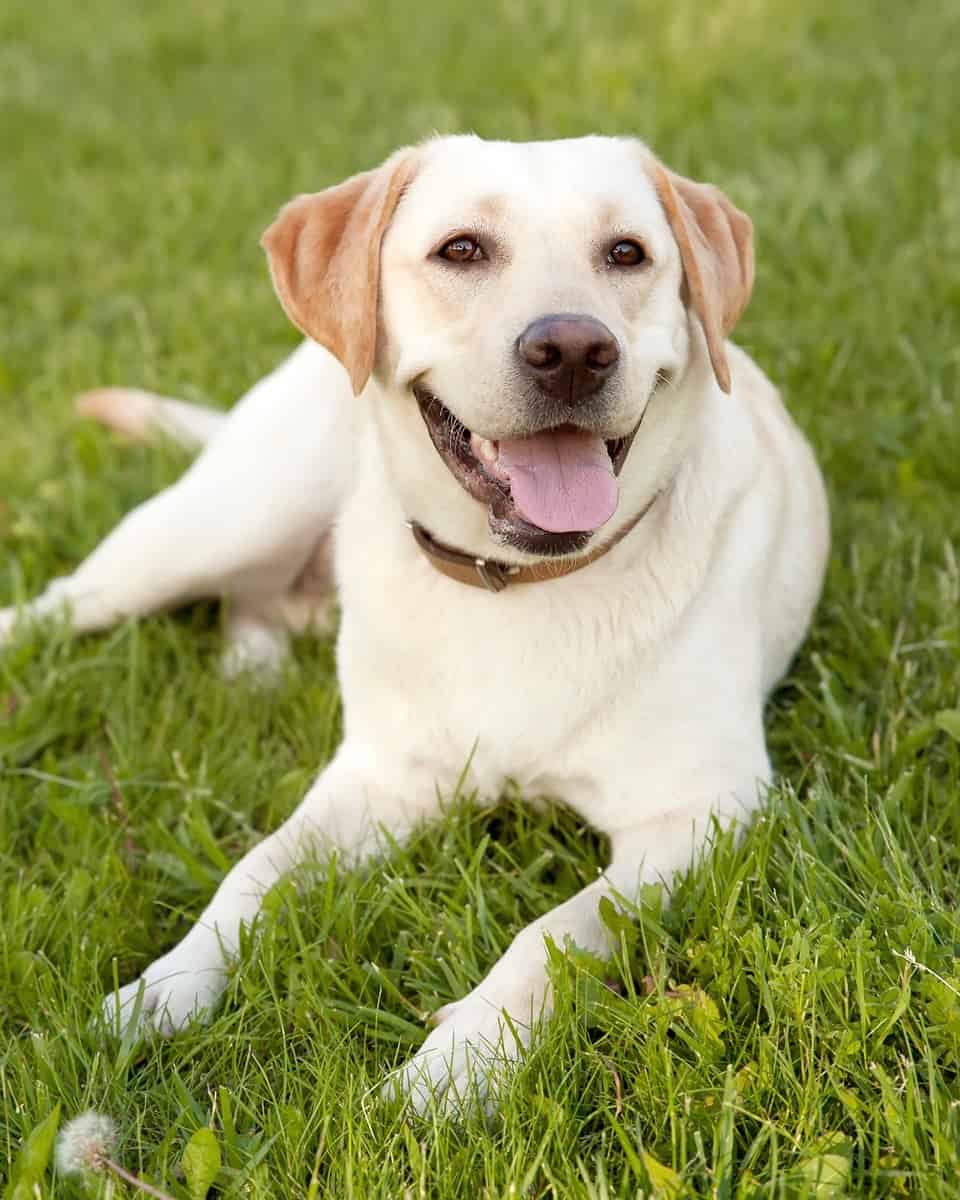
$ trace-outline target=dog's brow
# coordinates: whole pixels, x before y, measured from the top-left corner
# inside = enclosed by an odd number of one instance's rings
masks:
[[[610,203],[606,203],[598,206],[596,213],[596,217],[597,225],[601,230],[616,227],[622,219],[620,209],[616,204]]]
[[[505,196],[501,195],[491,195],[479,198],[476,202],[476,209],[478,213],[484,217],[492,219],[497,219],[503,216],[507,206],[507,200]]]

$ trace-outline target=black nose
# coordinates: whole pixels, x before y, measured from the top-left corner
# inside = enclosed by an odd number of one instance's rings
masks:
[[[589,316],[577,314],[552,314],[540,318],[530,324],[518,339],[516,347],[521,369],[550,398],[571,406],[596,393],[616,368],[620,352],[616,338],[604,324]]]

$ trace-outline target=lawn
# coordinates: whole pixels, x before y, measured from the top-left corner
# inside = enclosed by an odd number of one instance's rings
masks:
[[[522,139],[598,131],[639,133],[679,170],[721,184],[757,223],[759,283],[737,337],[778,382],[817,449],[831,488],[835,539],[826,590],[810,639],[769,709],[769,735],[781,782],[739,846],[726,839],[680,883],[670,910],[651,892],[603,981],[579,958],[557,963],[558,1016],[522,1067],[494,1121],[417,1120],[377,1099],[377,1081],[423,1037],[422,1016],[476,984],[519,927],[593,878],[604,848],[564,812],[532,813],[511,795],[495,810],[452,804],[448,818],[363,878],[323,864],[275,890],[217,1019],[171,1043],[103,1042],[88,1025],[102,990],[131,977],[182,934],[239,853],[289,812],[340,736],[331,643],[306,639],[274,695],[219,679],[220,616],[212,604],[73,642],[56,628],[22,638],[0,657],[0,1179],[12,1172],[22,1140],[60,1105],[63,1120],[92,1105],[118,1119],[122,1163],[179,1197],[191,1194],[180,1161],[194,1131],[211,1125],[221,1149],[218,1194],[255,1197],[752,1196],[957,1196],[960,1191],[960,804],[960,461],[956,412],[960,347],[960,9],[946,0],[896,6],[876,0],[676,0],[676,4],[509,0],[493,5],[197,0],[191,5],[4,0],[0,23],[0,606],[72,567],[126,509],[175,477],[185,461],[170,449],[130,447],[73,416],[71,395],[101,382],[127,382],[226,406],[297,341],[273,296],[257,238],[282,200],[373,164],[395,146],[438,129]],[[49,1170],[15,1197],[85,1194]]]

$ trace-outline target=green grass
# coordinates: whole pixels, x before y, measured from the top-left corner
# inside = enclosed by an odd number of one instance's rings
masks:
[[[376,1100],[376,1082],[422,1038],[422,1014],[472,987],[522,924],[591,879],[603,853],[566,813],[531,814],[513,797],[495,812],[460,807],[366,878],[318,865],[300,892],[280,886],[214,1024],[166,1045],[102,1044],[86,1025],[103,988],[130,977],[185,930],[236,856],[291,809],[340,736],[331,645],[304,641],[285,683],[269,698],[219,681],[219,616],[211,605],[74,642],[54,630],[19,642],[0,657],[0,1177],[10,1168],[22,1139],[61,1102],[64,1117],[92,1105],[120,1120],[123,1162],[179,1196],[189,1194],[177,1168],[192,1131],[212,1122],[223,1149],[220,1194],[257,1197],[632,1196],[659,1186],[661,1196],[957,1196],[960,1171],[960,812],[958,360],[960,353],[960,126],[956,118],[960,17],[956,5],[732,0],[587,4],[564,0],[471,5],[199,0],[191,5],[6,1],[0,11],[0,604],[28,593],[77,562],[130,506],[172,479],[183,464],[171,451],[126,447],[72,417],[70,395],[100,382],[128,382],[227,405],[296,341],[272,295],[256,238],[282,200],[374,163],[394,146],[440,128],[522,139],[597,131],[640,133],[677,169],[718,182],[755,216],[759,285],[737,337],[784,388],[830,479],[835,539],[826,591],[811,638],[770,708],[770,741],[783,782],[739,847],[723,839],[662,912],[652,895],[603,988],[579,960],[557,966],[558,1017],[529,1057],[493,1123],[419,1122]],[[47,1172],[43,1195],[82,1194]]]

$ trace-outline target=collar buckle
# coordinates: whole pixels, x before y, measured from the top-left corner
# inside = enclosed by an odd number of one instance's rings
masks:
[[[479,557],[474,560],[474,566],[485,588],[492,593],[497,593],[505,589],[507,585],[506,573],[500,564]]]

